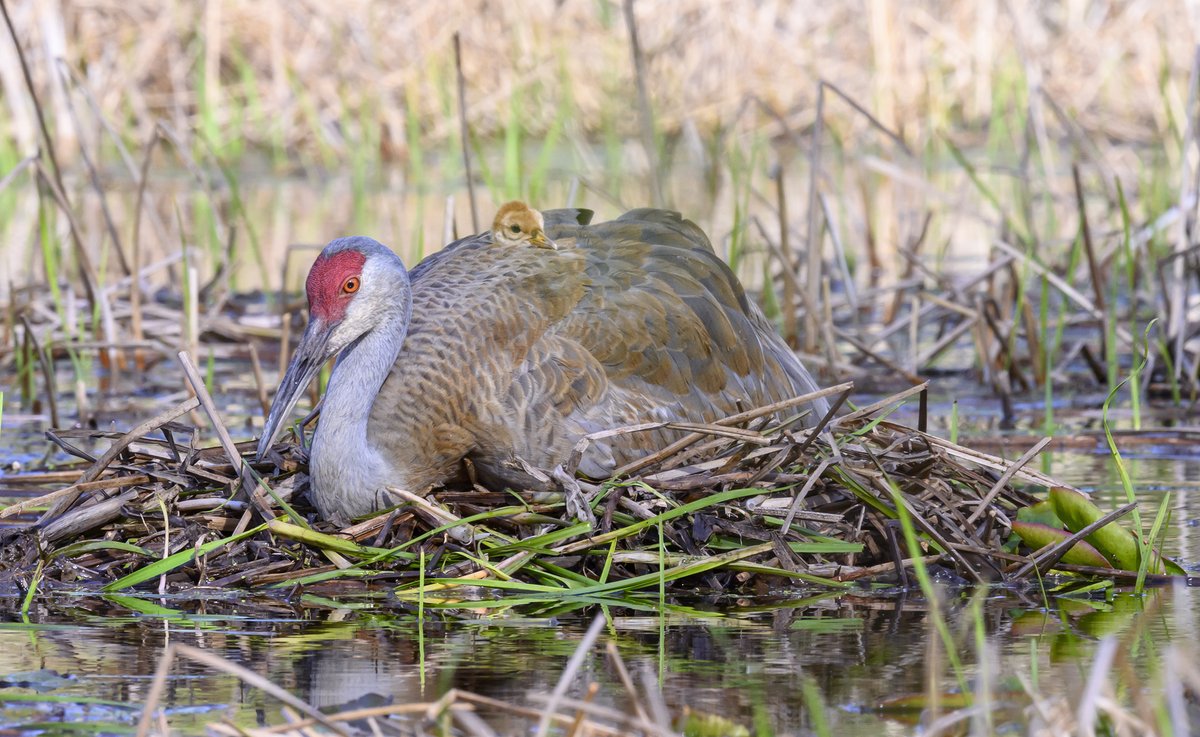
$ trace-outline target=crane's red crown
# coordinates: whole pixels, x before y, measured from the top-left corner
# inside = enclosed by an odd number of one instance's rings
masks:
[[[344,317],[347,306],[357,288],[346,291],[342,290],[348,278],[360,277],[366,257],[361,251],[349,249],[328,254],[322,253],[313,264],[306,281],[306,289],[311,317],[328,325],[339,321]]]

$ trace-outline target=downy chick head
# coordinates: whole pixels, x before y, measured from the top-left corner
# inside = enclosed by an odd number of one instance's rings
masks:
[[[546,235],[543,216],[539,211],[520,201],[511,201],[501,206],[497,212],[493,222],[492,231],[493,242],[500,245],[519,246],[525,245],[558,250],[558,245]]]

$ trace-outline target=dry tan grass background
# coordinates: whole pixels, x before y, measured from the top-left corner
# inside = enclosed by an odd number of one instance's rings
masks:
[[[282,0],[5,0],[48,116],[85,241],[48,264],[38,227],[46,192],[23,179],[0,195],[6,247],[0,250],[0,299],[15,285],[59,281],[81,252],[114,274],[117,256],[147,264],[187,257],[201,282],[228,277],[231,289],[295,287],[307,261],[283,267],[290,244],[320,244],[339,234],[365,231],[394,247],[410,264],[447,241],[448,222],[461,233],[472,226],[462,180],[453,36],[460,33],[470,129],[477,140],[475,182],[484,223],[497,199],[524,195],[543,208],[564,204],[573,183],[583,183],[578,201],[608,218],[624,207],[652,204],[649,157],[641,144],[640,109],[624,1],[605,0],[417,2]],[[1135,222],[1186,248],[1185,236],[1163,214],[1172,204],[1192,202],[1185,158],[1189,80],[1200,35],[1200,0],[1035,0],[782,2],[776,1],[632,0],[656,132],[684,144],[661,166],[666,202],[697,221],[753,290],[794,271],[811,314],[820,313],[821,259],[843,254],[845,282],[871,289],[913,275],[903,254],[922,242],[933,270],[944,260],[988,259],[992,239],[1017,234],[1039,248],[1069,248],[1079,231],[1071,164],[1079,164],[1100,253],[1107,260],[1120,246],[1119,181]],[[13,44],[0,38],[0,162],[7,168],[39,148],[36,120]],[[814,176],[809,160],[820,80],[828,81],[902,138],[914,156],[905,155],[860,112],[832,94],[824,100],[823,158]],[[146,192],[144,233],[135,238],[137,164],[160,123],[179,143],[158,145]],[[204,132],[226,166],[255,168],[238,195],[196,133]],[[540,192],[530,193],[528,171],[545,151],[558,158]],[[777,163],[786,174],[789,205],[780,214],[770,173]],[[122,163],[91,106],[131,151]],[[502,142],[516,127],[523,145],[515,163]],[[92,184],[79,152],[93,152],[102,172]],[[65,217],[52,223],[59,246],[71,242]],[[147,283],[169,285],[179,277],[160,268]],[[972,165],[955,160],[942,137],[966,151]],[[490,157],[492,179],[480,187],[480,171]],[[224,255],[239,220],[238,249]],[[496,181],[518,168],[518,186]]]
[[[404,153],[406,114],[417,115],[430,145],[456,135],[452,34],[461,31],[471,124],[477,135],[495,132],[504,124],[510,95],[520,95],[524,122],[532,133],[545,130],[567,96],[574,103],[576,133],[594,133],[604,115],[613,115],[631,135],[636,133],[633,72],[621,3],[605,0],[495,2],[217,0],[170,2],[98,0],[10,0],[10,9],[50,108],[59,142],[69,152],[78,134],[65,112],[62,80],[51,74],[50,59],[61,58],[81,73],[104,115],[135,140],[146,140],[157,118],[169,120],[179,132],[195,128],[202,95],[218,124],[241,124],[249,142],[265,143],[274,136],[301,149],[319,137],[336,151],[365,125],[379,125],[387,153]],[[673,131],[691,122],[702,130],[733,121],[748,99],[757,98],[795,128],[812,123],[817,79],[833,81],[917,144],[939,127],[975,126],[992,116],[997,82],[1019,68],[1091,134],[1130,140],[1161,135],[1171,113],[1181,120],[1185,101],[1161,84],[1165,78],[1185,83],[1197,38],[1200,4],[1193,0],[941,1],[782,2],[778,1],[636,0],[635,11],[647,65],[647,84],[660,129]],[[36,147],[36,131],[10,43],[0,44],[6,130],[26,152]],[[829,116],[865,125],[842,105],[830,105]],[[254,96],[259,116],[248,121],[242,112]],[[759,125],[778,125],[762,116]]]

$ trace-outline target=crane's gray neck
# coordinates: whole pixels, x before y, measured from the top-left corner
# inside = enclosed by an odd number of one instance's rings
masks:
[[[384,307],[376,327],[359,337],[342,351],[329,380],[322,406],[320,420],[312,445],[310,463],[315,500],[322,515],[337,514],[352,517],[373,511],[378,490],[388,479],[390,470],[367,436],[371,409],[404,343],[412,308],[411,295],[405,290],[406,301],[399,305]]]

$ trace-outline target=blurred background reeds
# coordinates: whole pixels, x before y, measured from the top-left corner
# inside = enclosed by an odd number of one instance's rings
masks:
[[[832,3],[569,0],[560,2],[139,2],[5,1],[10,38],[0,45],[0,270],[0,298],[7,304],[0,363],[15,371],[9,402],[31,393],[42,347],[74,373],[79,419],[85,419],[97,356],[103,370],[200,346],[219,358],[254,338],[277,338],[284,357],[304,308],[296,294],[312,249],[341,233],[367,233],[393,246],[409,264],[485,223],[496,203],[520,196],[540,207],[586,205],[604,219],[636,206],[663,204],[695,220],[824,380],[906,385],[940,373],[964,376],[1002,402],[1002,425],[1021,423],[1012,396],[1041,397],[1046,409],[1023,420],[1053,430],[1055,388],[1114,390],[1145,354],[1148,365],[1117,404],[1135,427],[1155,396],[1188,401],[1198,374],[1193,234],[1196,219],[1195,48],[1200,7],[1191,2],[858,2]],[[282,289],[293,297],[265,307],[261,295]]]

